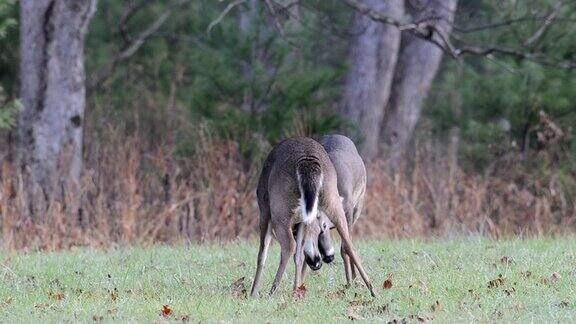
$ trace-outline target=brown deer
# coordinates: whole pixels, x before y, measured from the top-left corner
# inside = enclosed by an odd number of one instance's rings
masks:
[[[320,142],[326,151],[335,169],[337,176],[337,185],[348,227],[350,240],[351,239],[353,226],[360,216],[363,208],[367,179],[365,165],[354,144],[348,137],[341,135],[328,135],[321,138]],[[329,230],[322,232],[319,237],[319,250],[323,258],[333,259],[333,251],[330,234]],[[341,253],[343,259],[347,284],[350,285],[356,276],[355,265],[350,263],[350,258],[342,244]],[[322,222],[325,222],[325,216],[321,215]]]
[[[273,233],[281,246],[281,260],[269,295],[274,295],[283,276],[290,257],[294,256],[296,271],[295,270],[294,291],[300,286],[304,266],[303,257],[312,269],[319,269],[322,265],[318,249],[318,237],[328,230],[319,221],[319,211],[321,211],[337,230],[342,240],[342,248],[355,266],[373,296],[375,296],[372,285],[365,271],[349,237],[348,223],[338,191],[336,171],[327,153],[320,143],[310,138],[292,138],[283,141],[273,148],[265,161],[257,189],[257,195],[260,212],[260,245],[255,276],[251,292],[252,297],[257,297],[263,268]],[[296,226],[296,238],[294,238],[292,230]]]

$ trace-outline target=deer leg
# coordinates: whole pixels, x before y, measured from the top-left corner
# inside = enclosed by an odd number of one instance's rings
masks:
[[[351,264],[355,265],[357,268],[359,273],[367,287],[370,291],[372,296],[375,297],[372,285],[369,278],[366,273],[361,263],[360,259],[356,253],[349,234],[348,227],[347,223],[345,219],[343,208],[336,204],[335,207],[330,218],[335,225],[338,232],[341,237],[344,251],[347,253],[351,260]]]
[[[352,239],[353,226],[360,216],[361,213],[363,208],[363,199],[362,197],[353,210],[353,214],[351,218],[349,218],[349,224],[348,222],[350,238]],[[356,277],[356,273],[355,268],[356,267],[352,266],[352,279],[353,281]]]
[[[294,255],[296,243],[294,239],[289,225],[285,226],[273,222],[274,230],[276,237],[280,244],[281,250],[281,257],[278,269],[271,289],[269,293],[271,297],[276,291],[281,281],[286,269],[287,264],[290,258]]]
[[[307,274],[308,265],[304,262],[303,262],[301,266],[301,279],[303,283]]]
[[[343,261],[345,273],[346,281],[346,285],[349,286],[350,286],[352,281],[351,274],[351,268],[350,259],[347,253],[345,252],[343,243],[342,245],[341,243],[341,254]]]
[[[251,291],[251,297],[255,298],[258,297],[258,291],[260,286],[262,271],[266,261],[267,257],[268,250],[271,240],[272,236],[270,222],[270,217],[269,213],[261,216],[260,231],[260,244],[257,262],[257,267]]]
[[[356,266],[352,263],[351,265],[350,263],[351,277],[351,281],[354,282],[356,278]],[[350,241],[352,241],[352,225],[349,224],[348,230],[349,234]]]
[[[352,282],[355,280],[356,276],[354,264],[350,264],[350,258],[344,248],[344,244],[342,242],[341,247],[341,253],[343,260],[347,286],[351,286]],[[344,213],[346,217],[346,221],[349,227],[349,235],[351,240],[351,228],[350,224],[353,216],[352,213],[352,208],[347,199],[342,199],[343,206],[344,210]]]
[[[301,285],[303,280],[302,277],[302,272],[301,270],[304,263],[303,241],[304,237],[304,228],[305,224],[303,222],[298,225],[296,239],[296,253],[294,254],[295,270],[295,274],[294,285],[293,289],[296,290]]]

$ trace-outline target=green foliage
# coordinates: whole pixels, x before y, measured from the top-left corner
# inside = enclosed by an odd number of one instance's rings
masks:
[[[346,55],[349,36],[348,25],[352,10],[340,1],[309,1],[299,10],[298,19],[289,19],[281,14],[274,20],[264,2],[247,1],[235,7],[208,33],[208,27],[230,3],[226,1],[199,0],[177,8],[159,30],[151,35],[133,56],[116,64],[110,77],[99,87],[89,91],[89,114],[95,131],[107,127],[109,122],[126,132],[140,132],[142,137],[159,144],[166,140],[166,134],[173,131],[178,153],[191,154],[197,138],[195,130],[200,124],[215,136],[235,140],[247,158],[256,155],[262,142],[273,143],[286,136],[296,134],[315,135],[355,127],[335,114],[342,90],[342,77],[346,70]],[[459,63],[446,57],[440,74],[434,84],[424,111],[425,123],[438,138],[446,137],[452,128],[459,127],[461,136],[460,162],[481,170],[506,152],[538,153],[542,148],[537,139],[539,112],[544,111],[567,135],[550,150],[564,152],[555,165],[572,169],[570,160],[576,157],[575,131],[576,113],[574,109],[576,80],[572,71],[493,54],[490,58],[469,56]],[[534,34],[542,22],[520,19],[536,12],[548,13],[557,1],[541,0],[528,2],[489,0],[460,0],[456,21],[457,45],[461,43],[490,46],[494,44],[522,49],[522,41]],[[142,7],[131,16],[121,31],[118,25],[127,11],[126,1],[100,0],[96,17],[91,23],[86,50],[87,78],[91,80],[110,65],[114,57],[158,18],[173,2],[141,2]],[[0,85],[6,93],[0,102],[0,127],[11,126],[18,104],[12,99],[17,97],[18,3],[14,0],[0,0]],[[555,61],[576,59],[576,33],[571,32],[576,14],[571,5],[566,5],[559,18],[531,49]],[[466,31],[507,20],[519,21],[497,27]],[[251,21],[246,28],[241,26],[241,16]],[[260,3],[253,9],[249,6]]]
[[[15,0],[0,0],[0,39],[4,39],[7,37],[9,30],[17,25],[16,19],[12,16],[13,8],[16,2]]]
[[[16,117],[19,111],[22,107],[19,100],[7,100],[4,91],[2,87],[0,87],[0,129],[6,129],[15,126]]]
[[[14,73],[16,64],[14,58],[17,52],[17,48],[13,43],[17,35],[16,4],[18,3],[14,0],[0,0],[0,129],[4,129],[13,127],[15,123],[15,118],[21,105],[19,101],[14,99],[10,99],[6,93],[5,88],[7,85],[9,90],[13,88],[15,82]]]
[[[207,125],[215,135],[236,140],[244,153],[253,152],[253,134],[259,134],[273,144],[287,134],[294,134],[296,128],[308,134],[323,134],[342,127],[345,123],[332,111],[339,96],[339,80],[344,70],[343,61],[336,59],[345,52],[345,42],[335,47],[326,36],[327,32],[319,32],[320,19],[314,10],[302,15],[302,23],[311,28],[297,28],[286,23],[282,34],[270,22],[270,14],[262,3],[252,14],[249,1],[235,8],[208,33],[207,28],[228,4],[211,1],[196,1],[173,13],[169,20],[127,63],[117,66],[110,80],[92,99],[99,105],[105,102],[115,107],[114,111],[102,112],[127,120],[132,116],[135,103],[141,101],[133,95],[137,92],[147,93],[156,100],[163,100],[170,91],[176,73],[183,76],[177,86],[176,101],[190,125]],[[123,6],[117,2],[106,0],[92,25],[89,36],[87,54],[88,71],[97,71],[120,48],[109,45],[119,42],[118,36],[110,32],[110,26],[122,16]],[[130,20],[127,26],[127,33],[132,36],[138,33],[165,10],[165,4],[148,4]],[[179,152],[190,152],[185,147],[192,145],[196,137],[178,136]],[[139,118],[140,127],[148,128],[145,123],[158,123],[155,116],[144,112]],[[239,28],[240,15],[248,16],[251,22],[248,29]],[[331,8],[336,5],[319,2],[310,5]],[[318,61],[320,51],[326,59]]]
[[[461,62],[445,60],[443,70],[434,86],[425,113],[437,136],[446,136],[451,128],[458,127],[462,133],[461,159],[466,164],[482,169],[506,153],[519,153],[528,154],[545,150],[556,156],[555,151],[562,150],[564,155],[555,166],[570,166],[570,160],[576,157],[574,141],[576,117],[574,106],[576,99],[575,71],[504,56],[492,55],[487,58],[481,57],[467,57]],[[512,2],[487,0],[483,1],[461,1],[456,25],[462,30],[489,25],[503,21],[519,21],[516,23],[462,34],[466,43],[489,47],[495,44],[507,44],[499,47],[519,48],[526,51],[522,44],[540,27],[541,21],[522,21],[521,17],[527,17],[536,12],[548,12],[556,2],[552,1]],[[573,23],[568,22],[576,13],[566,5],[563,18],[547,30],[541,41],[537,42],[532,50],[546,56],[549,61],[573,60],[576,56],[576,35],[566,31],[574,28]],[[545,147],[538,142],[537,135],[540,125],[539,112],[544,112],[567,135],[561,140]]]

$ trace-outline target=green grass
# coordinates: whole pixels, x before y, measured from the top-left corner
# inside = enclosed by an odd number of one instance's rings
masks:
[[[311,321],[321,320],[342,321],[351,318],[378,321],[403,320],[416,323],[420,319],[440,322],[498,321],[511,322],[576,321],[576,251],[573,238],[496,241],[482,239],[462,239],[446,241],[366,241],[356,243],[376,288],[377,298],[372,299],[362,285],[343,289],[344,277],[341,258],[306,279],[307,291],[305,298],[296,301],[292,296],[293,266],[292,262],[279,290],[273,298],[246,299],[231,286],[237,280],[245,276],[245,287],[249,290],[254,270],[257,248],[255,242],[245,242],[184,247],[126,248],[103,251],[81,249],[69,252],[39,253],[0,252],[0,318],[6,322],[23,322],[102,321],[156,322],[180,320],[184,316],[192,321],[260,322]],[[262,295],[267,295],[278,264],[278,245],[274,244],[263,276]],[[166,318],[160,315],[163,305],[168,305],[174,314]],[[392,289],[383,289],[383,282],[392,273]]]

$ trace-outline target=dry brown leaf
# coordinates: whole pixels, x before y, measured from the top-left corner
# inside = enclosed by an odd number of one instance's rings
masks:
[[[65,299],[66,297],[64,293],[62,292],[52,293],[54,292],[49,292],[48,294],[50,298],[54,299],[58,301],[61,301]]]
[[[507,265],[511,264],[513,261],[513,259],[512,258],[507,256],[503,256],[500,260],[501,263]]]
[[[503,274],[499,274],[498,278],[491,280],[488,283],[488,288],[496,288],[504,284],[505,280],[505,278],[501,275]]]
[[[115,301],[117,300],[118,296],[118,292],[117,288],[114,288],[113,292],[112,290],[110,294],[112,300]]]
[[[297,288],[293,293],[295,299],[297,300],[301,300],[305,298],[307,293],[307,289],[303,283],[302,285]]]
[[[245,283],[245,277],[242,277],[233,282],[231,286],[233,296],[237,298],[247,298],[247,289]]]
[[[393,287],[393,283],[392,280],[393,276],[392,274],[388,274],[388,276],[386,280],[384,281],[383,286],[384,289],[391,289]]]
[[[559,273],[557,272],[553,272],[550,277],[550,281],[554,284],[559,281],[560,278],[561,280],[561,277]]]
[[[173,313],[173,312],[169,305],[163,305],[161,312],[162,316],[167,317],[171,316]]]

